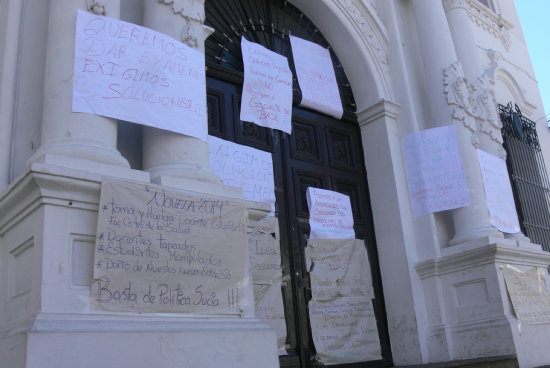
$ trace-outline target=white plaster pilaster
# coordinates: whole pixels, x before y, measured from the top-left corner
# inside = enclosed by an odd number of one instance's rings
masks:
[[[478,130],[476,134],[479,138],[479,148],[502,159],[506,159],[506,153],[502,145],[503,140],[501,130],[502,125],[498,113],[494,89],[495,82],[492,73],[496,66],[496,60],[488,53],[485,59],[476,46],[477,44],[473,29],[473,24],[469,14],[471,4],[465,0],[445,0],[446,14],[458,59],[463,66],[465,82],[468,86],[469,97],[472,101],[472,114]],[[504,233],[505,237],[524,242],[531,242],[522,232],[512,234]]]
[[[192,137],[150,127],[144,127],[143,140],[143,168],[151,173],[151,180],[156,183],[174,185],[179,186],[178,183],[187,185],[191,181],[207,182],[220,184],[220,179],[209,169],[209,155],[207,143],[199,139]],[[144,26],[166,34],[178,40],[183,41],[193,46],[201,45],[199,50],[204,53],[204,40],[206,34],[203,27],[204,15],[204,2],[200,0],[187,2],[190,6],[186,7],[182,1],[166,0],[144,0]],[[201,123],[207,125],[206,116]],[[169,178],[177,178],[181,180],[173,180]]]
[[[370,197],[371,201],[378,253],[385,300],[390,338],[394,363],[398,365],[418,364],[422,362],[421,343],[425,307],[423,303],[422,290],[413,269],[408,266],[416,262],[417,256],[413,238],[406,235],[414,232],[410,218],[395,215],[408,211],[409,201],[407,194],[406,181],[402,159],[397,120],[400,112],[400,104],[382,99],[380,102],[358,113],[358,119],[361,131],[362,142],[367,173],[376,173],[376,180],[369,181],[369,191],[377,194]],[[394,276],[396,268],[400,270],[398,279]],[[401,308],[407,304],[412,308]],[[387,227],[391,223],[391,230]]]
[[[452,210],[452,215],[455,234],[450,244],[456,244],[485,236],[503,236],[489,223],[489,217],[479,165],[475,146],[478,142],[475,122],[470,115],[473,108],[467,87],[467,83],[458,60],[442,3],[438,1],[434,2],[421,0],[412,0],[424,68],[424,76],[428,92],[429,108],[432,121],[434,127],[448,125],[454,123],[456,129],[463,162],[463,166],[469,190],[470,206]]]
[[[97,115],[72,112],[72,100],[75,30],[77,10],[95,10],[113,18],[119,18],[120,4],[119,0],[90,1],[80,0],[50,0],[49,10],[48,38],[44,84],[43,115],[41,134],[41,146],[28,162],[43,162],[70,167],[75,167],[75,159],[129,168],[127,160],[120,155],[116,148],[117,138],[117,122],[113,119]]]
[[[0,134],[0,193],[4,190],[9,183],[10,177],[10,172],[13,124],[16,96],[16,92],[19,46],[20,38],[21,17],[23,5],[22,1],[4,1],[2,9],[5,14],[0,14],[0,112],[0,130],[3,134]]]

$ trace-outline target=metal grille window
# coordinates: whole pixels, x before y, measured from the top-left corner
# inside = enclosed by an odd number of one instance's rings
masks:
[[[545,167],[542,153],[536,130],[536,124],[522,115],[518,106],[510,103],[506,106],[499,105],[500,118],[503,125],[502,132],[504,141],[503,145],[507,153],[507,165],[510,177],[516,205],[523,232],[533,242],[541,245],[545,251],[550,251],[550,182]]]

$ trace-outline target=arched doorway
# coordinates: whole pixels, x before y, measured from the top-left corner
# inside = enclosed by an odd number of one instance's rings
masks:
[[[307,304],[311,296],[309,274],[305,264],[304,251],[309,231],[306,189],[310,186],[337,191],[350,196],[354,217],[356,237],[364,240],[370,260],[375,297],[373,301],[382,352],[382,360],[345,365],[350,366],[387,366],[391,364],[391,355],[368,188],[359,129],[355,112],[354,97],[349,83],[336,55],[331,51],[344,109],[344,116],[339,120],[298,106],[301,95],[295,75],[288,34],[306,39],[326,47],[330,46],[319,30],[299,9],[284,0],[238,0],[222,1],[206,0],[206,24],[214,28],[215,32],[206,42],[209,134],[272,153],[276,191],[276,212],[280,226],[283,273],[289,280],[282,290],[284,299],[287,334],[286,354],[280,357],[281,367],[313,367],[315,352],[308,316]],[[243,71],[240,40],[243,35],[249,40],[287,57],[294,75],[294,100],[291,135],[239,120],[241,88],[243,80]]]

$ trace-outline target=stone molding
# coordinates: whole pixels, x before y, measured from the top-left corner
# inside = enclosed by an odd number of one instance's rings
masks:
[[[513,28],[513,24],[507,20],[503,18],[501,14],[497,14],[476,0],[444,0],[443,3],[446,13],[447,12],[460,8],[465,10],[472,22],[472,23],[499,40],[507,51],[509,51],[511,46],[511,38],[509,32],[509,30]]]
[[[400,104],[390,101],[382,99],[377,103],[360,112],[357,112],[359,126],[362,127],[376,121],[381,118],[386,117],[395,120],[398,118],[400,110]]]
[[[337,4],[351,20],[359,34],[366,42],[374,52],[376,58],[379,63],[383,73],[389,75],[390,71],[388,56],[388,39],[383,24],[377,15],[376,10],[372,3],[366,3],[349,0],[336,0]],[[377,25],[376,30],[372,25],[373,21]]]
[[[479,239],[480,244],[488,244],[483,246],[474,246],[477,244],[469,244],[471,248],[466,247],[456,246],[444,249],[449,249],[447,256],[443,254],[441,258],[428,260],[418,263],[414,266],[416,271],[421,279],[438,276],[489,264],[507,263],[517,265],[526,265],[534,267],[542,267],[546,268],[550,263],[550,253],[534,248],[527,249],[522,247],[518,247],[517,242],[506,239],[490,237]],[[468,248],[466,249],[451,249],[453,248]]]

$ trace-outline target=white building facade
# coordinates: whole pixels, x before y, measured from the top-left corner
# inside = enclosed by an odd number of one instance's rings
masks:
[[[503,159],[513,155],[501,132],[505,105],[532,121],[544,163],[537,164],[536,173],[550,172],[550,135],[541,98],[513,0],[222,0],[0,0],[0,288],[0,365],[8,367],[112,367],[118,366],[211,367],[313,367],[317,365],[306,303],[312,295],[303,251],[309,234],[305,190],[310,185],[351,195],[357,238],[365,239],[372,271],[375,314],[380,343],[380,356],[355,366],[407,366],[434,363],[535,367],[549,364],[550,324],[543,322],[524,323],[518,321],[505,284],[503,269],[509,265],[523,271],[535,268],[547,279],[550,245],[534,239],[527,224],[522,233],[506,234],[492,226],[477,156],[477,148]],[[241,190],[224,185],[209,168],[207,143],[192,137],[91,114],[71,112],[76,15],[78,9],[138,24],[174,37],[205,54],[209,134],[272,153],[276,191],[275,215],[279,217],[287,335],[285,352],[278,351],[275,332],[265,322],[251,316],[242,317],[97,311],[90,302],[100,189],[103,178],[161,185],[167,188],[234,199],[242,198]],[[340,120],[298,106],[300,90],[295,86],[292,135],[240,122],[237,116],[243,77],[239,46],[242,35],[290,58],[288,35],[293,34],[330,48],[345,112]],[[409,134],[449,124],[456,129],[471,204],[466,207],[413,217],[408,191],[402,141]],[[248,201],[250,224],[269,214],[269,205]],[[530,197],[542,204],[537,210],[539,217],[547,219],[550,196]]]

